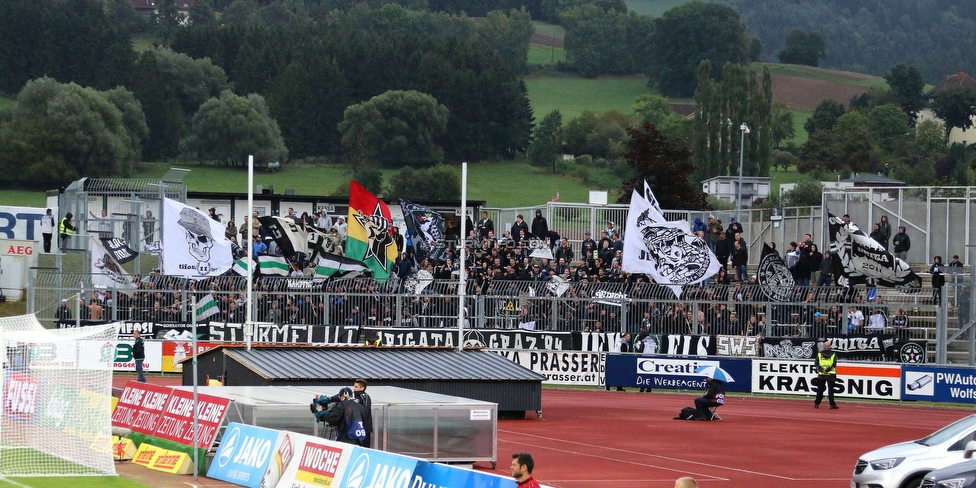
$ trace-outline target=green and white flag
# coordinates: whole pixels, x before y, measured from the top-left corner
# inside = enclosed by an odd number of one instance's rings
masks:
[[[232,269],[235,273],[241,276],[246,276],[250,269],[253,260],[248,258],[241,258],[235,262]]]
[[[289,276],[291,270],[288,262],[286,258],[282,256],[260,255],[258,257],[258,270],[260,275],[267,276]]]
[[[219,310],[217,303],[212,295],[213,294],[208,294],[196,303],[196,318],[198,322],[206,319],[211,316],[218,314]]]
[[[366,272],[370,269],[366,263],[353,259],[333,254],[326,254],[319,259],[315,272],[315,277],[352,278],[358,276]]]

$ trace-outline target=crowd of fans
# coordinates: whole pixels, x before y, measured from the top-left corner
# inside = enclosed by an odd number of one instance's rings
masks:
[[[711,334],[821,337],[828,333],[862,333],[899,331],[904,335],[913,324],[906,309],[884,303],[884,297],[873,287],[845,289],[834,287],[830,253],[821,253],[809,233],[800,243],[792,242],[783,257],[796,283],[784,302],[769,302],[754,277],[747,274],[748,252],[741,225],[732,218],[727,228],[718,219],[696,220],[692,230],[706,240],[722,265],[718,273],[701,284],[685,286],[679,300],[669,288],[652,282],[646,275],[622,271],[623,239],[612,221],[594,239],[588,232],[577,246],[553,233],[539,210],[530,226],[520,214],[511,228],[497,236],[494,224],[486,212],[474,223],[469,217],[464,267],[466,274],[465,319],[470,327],[480,327],[674,334]],[[399,256],[392,279],[382,282],[368,278],[319,280],[307,277],[296,260],[291,278],[259,277],[254,281],[255,320],[280,324],[434,327],[454,326],[458,317],[459,231],[449,220],[444,233],[448,244],[444,263],[418,259],[408,237],[395,240]],[[200,300],[209,293],[217,300],[220,312],[208,320],[237,323],[245,321],[245,279],[230,275],[196,281],[154,274],[138,280],[140,288],[128,294],[97,289],[81,309],[86,320],[189,321],[190,296]],[[227,235],[246,244],[237,248],[240,254],[278,252],[255,217],[240,226],[227,222]],[[322,214],[297,216],[290,208],[287,215],[299,225],[328,230],[340,252],[345,238],[345,221]],[[959,317],[968,316],[968,292],[957,294]],[[879,242],[886,246],[886,216],[875,228]],[[62,303],[57,320],[69,320],[71,312]],[[418,280],[417,270],[427,271],[433,281]],[[552,259],[537,256],[551,252]],[[894,245],[902,245],[896,234]]]

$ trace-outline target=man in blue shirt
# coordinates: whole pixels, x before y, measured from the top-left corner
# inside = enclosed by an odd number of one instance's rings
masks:
[[[259,235],[255,235],[254,238],[251,249],[252,257],[256,259],[259,254],[263,254],[267,253],[268,248]]]

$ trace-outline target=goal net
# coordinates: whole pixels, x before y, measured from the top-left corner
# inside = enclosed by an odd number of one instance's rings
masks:
[[[56,330],[45,329],[33,315],[0,318],[0,354],[3,360],[0,425],[0,476],[115,475],[111,441],[112,369],[117,338],[116,324]]]

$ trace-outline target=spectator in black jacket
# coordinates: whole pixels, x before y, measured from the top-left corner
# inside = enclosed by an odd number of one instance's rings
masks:
[[[536,210],[535,217],[532,222],[531,229],[531,233],[538,237],[542,239],[546,239],[549,233],[548,224],[546,218],[542,216],[541,210]]]
[[[522,235],[523,230],[525,234],[529,233],[528,225],[524,221],[523,215],[519,214],[516,219],[512,226],[510,231],[512,239],[517,243],[518,243]]]
[[[906,228],[903,226],[898,226],[898,233],[891,239],[894,246],[894,256],[907,262],[907,253],[911,247],[911,241],[909,236],[906,232]]]

